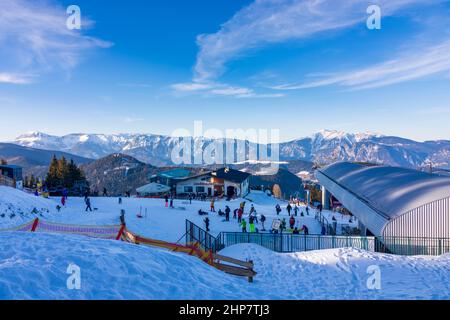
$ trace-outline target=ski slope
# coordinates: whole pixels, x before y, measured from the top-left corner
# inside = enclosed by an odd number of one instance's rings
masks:
[[[115,241],[108,241],[76,236],[24,233],[0,232],[0,299],[252,299],[256,300],[277,299],[450,299],[450,254],[439,257],[404,257],[373,253],[348,248],[292,254],[279,254],[251,244],[239,245],[223,249],[222,254],[244,260],[253,260],[258,273],[253,284],[248,284],[246,279],[230,276],[211,267],[196,258],[182,254]],[[10,188],[0,187],[0,215],[0,229],[19,225],[36,217],[54,222],[88,225],[105,225],[118,224],[120,211],[125,209],[128,228],[134,232],[150,238],[174,242],[180,239],[185,231],[185,218],[203,227],[203,218],[196,213],[200,209],[208,211],[210,202],[192,202],[174,200],[176,209],[164,208],[164,200],[125,198],[120,205],[117,198],[92,198],[92,207],[98,209],[93,212],[85,212],[84,198],[69,198],[66,207],[57,213],[58,199],[44,199]],[[270,225],[272,219],[279,218],[274,211],[273,199],[261,198],[262,194],[253,197],[255,207],[260,216],[264,212]],[[216,213],[210,213],[211,232],[215,235],[222,231],[239,231],[239,226],[235,220],[226,223]],[[67,290],[67,268],[72,262],[81,268],[82,290]],[[369,290],[366,285],[368,277],[367,268],[374,265],[381,269],[382,290]],[[320,226],[314,217],[302,217],[299,223],[308,225],[312,233],[320,232]],[[224,209],[227,204],[232,210],[238,207],[241,200],[216,202],[216,210]],[[284,209],[280,217],[289,217]],[[143,215],[142,220],[136,216],[139,212]],[[283,210],[287,203],[282,203]]]

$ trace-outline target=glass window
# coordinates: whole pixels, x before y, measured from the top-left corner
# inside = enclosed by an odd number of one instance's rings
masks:
[[[205,187],[199,186],[197,187],[196,188],[196,192],[199,193],[204,193],[205,191]]]
[[[185,186],[184,188],[184,192],[187,193],[193,193],[193,187],[191,186]]]

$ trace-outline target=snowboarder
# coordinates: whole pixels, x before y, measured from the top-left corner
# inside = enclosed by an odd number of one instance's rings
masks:
[[[225,211],[225,215],[227,223],[229,220],[230,222],[230,214],[231,210],[228,205],[227,207],[226,205]]]
[[[261,215],[260,222],[261,220],[262,230],[262,231],[266,231],[265,229],[265,225],[266,217],[263,215]]]
[[[247,233],[247,229],[246,228],[247,224],[245,219],[242,219],[242,222],[240,224],[242,227],[242,231],[243,233]]]
[[[87,199],[86,197],[86,211],[85,209],[86,213],[89,209],[90,212],[92,212],[91,203],[89,196]]]
[[[210,225],[210,221],[208,217],[207,216],[204,220],[205,225],[206,229],[207,233],[208,232],[210,231],[209,227]]]
[[[289,219],[290,229],[294,229],[295,224],[296,220],[295,220],[294,216],[291,216],[290,221]]]

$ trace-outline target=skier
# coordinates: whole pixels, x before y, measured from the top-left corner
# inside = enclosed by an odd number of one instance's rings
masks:
[[[250,215],[255,212],[255,209],[253,204],[252,203],[250,211]]]
[[[118,202],[120,206],[122,203],[122,197],[119,197]]]
[[[245,219],[242,219],[242,222],[240,224],[242,227],[242,231],[243,233],[247,233],[247,229],[246,228],[247,224]]]
[[[87,213],[88,209],[91,213],[92,211],[90,198],[88,196],[86,199],[86,210],[85,210]]]
[[[281,229],[280,227],[281,231],[284,231],[286,228],[286,222],[285,218],[283,218],[281,224]]]
[[[225,212],[226,220],[227,222],[230,221],[230,214],[231,210],[228,205],[227,207],[226,205]]]
[[[241,208],[239,209],[238,210],[238,223],[241,223],[242,221],[243,212]]]
[[[289,219],[290,229],[294,229],[295,224],[296,220],[295,220],[294,216],[291,216],[290,221]]]
[[[262,231],[266,231],[265,229],[265,225],[266,217],[263,215],[261,215],[260,222],[261,220],[262,227]]]
[[[165,206],[167,209],[169,202],[169,198],[167,194],[164,196],[165,202]]]
[[[61,201],[62,206],[65,207],[66,200],[65,196],[62,196]]]
[[[108,197],[107,189],[105,187],[103,190],[103,197]]]
[[[211,201],[210,206],[210,210],[211,212],[215,212],[215,202],[214,197]]]
[[[235,209],[233,212],[233,219],[237,219],[237,214],[239,209]]]
[[[242,210],[242,214],[244,214],[245,210],[246,201],[245,203],[245,201],[240,204],[240,209]]]
[[[297,218],[298,214],[299,209],[297,205],[295,205],[294,210],[295,215]]]
[[[190,204],[192,204],[192,194],[189,194],[189,195],[188,199]]]
[[[204,220],[205,225],[206,229],[207,233],[208,232],[210,231],[209,227],[210,223],[210,221],[208,217],[207,216]]]
[[[276,212],[278,216],[282,210],[281,209],[280,205],[278,203],[275,208],[276,208]]]
[[[170,208],[174,208],[174,200],[173,195],[170,199]]]
[[[307,207],[306,205],[306,212],[309,217],[309,210],[310,210],[308,205]]]
[[[321,231],[321,235],[326,235],[326,228],[323,224]]]
[[[63,196],[65,199],[66,201],[68,198],[68,192],[67,188],[64,188],[63,191]]]
[[[289,203],[286,209],[287,209],[289,217],[291,214],[292,207],[290,203]]]
[[[250,233],[255,233],[255,229],[254,218],[253,216],[250,216],[249,221],[249,225]]]

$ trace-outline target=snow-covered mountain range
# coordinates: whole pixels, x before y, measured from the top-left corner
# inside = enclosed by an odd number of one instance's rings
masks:
[[[280,161],[301,160],[324,164],[342,160],[377,163],[388,165],[415,168],[425,167],[431,161],[435,167],[450,168],[450,140],[419,142],[403,138],[369,133],[348,133],[336,131],[325,130],[308,137],[286,142],[280,144]],[[113,153],[123,153],[134,157],[142,161],[156,166],[167,165],[173,165],[171,158],[172,150],[179,142],[178,138],[167,136],[148,134],[71,134],[63,136],[53,136],[38,132],[32,132],[17,137],[13,143],[23,146],[41,149],[62,151],[88,158],[97,159]],[[202,143],[203,149],[215,140],[195,138],[194,142]],[[252,143],[246,141],[247,146]]]

